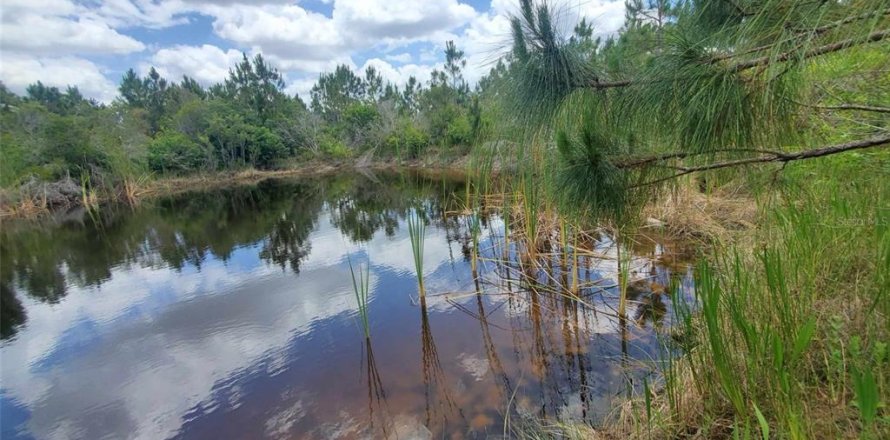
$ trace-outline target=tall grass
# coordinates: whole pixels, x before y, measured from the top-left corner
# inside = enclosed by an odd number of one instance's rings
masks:
[[[407,221],[416,275],[418,282],[418,293],[421,298],[425,298],[425,293],[423,269],[424,249],[425,232],[426,226],[425,221],[416,208],[408,217]]]
[[[673,333],[687,353],[681,358],[662,365],[666,386],[652,403],[654,438],[674,437],[695,428],[702,438],[890,438],[888,339],[890,335],[888,293],[890,289],[890,235],[886,224],[890,186],[882,182],[890,156],[878,154],[857,159],[838,159],[788,170],[781,193],[767,191],[761,201],[763,216],[759,229],[749,232],[757,246],[741,244],[717,250],[696,270],[697,315],[681,304]],[[648,438],[646,426],[624,427],[629,438]]]
[[[479,256],[479,251],[481,231],[481,218],[480,213],[477,208],[473,208],[472,212],[467,218],[468,228],[471,241],[471,270],[473,274],[477,274],[477,267]]]

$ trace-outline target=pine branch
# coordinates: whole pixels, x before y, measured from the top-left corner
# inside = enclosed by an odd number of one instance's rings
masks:
[[[839,105],[806,105],[806,106],[817,109],[824,110],[849,110],[873,112],[882,113],[890,113],[890,107],[871,106],[867,105],[855,104],[841,104]]]
[[[846,49],[857,45],[877,42],[890,37],[890,30],[885,29],[869,34],[865,39],[857,38],[852,38],[834,43],[814,48],[807,51],[800,55],[800,59],[806,59]],[[775,62],[784,62],[790,60],[796,56],[798,52],[792,51],[788,51],[773,57],[769,56],[765,56],[738,63],[729,69],[734,72],[739,72],[753,68],[763,66]]]
[[[882,10],[865,13],[850,17],[811,29],[798,29],[795,36],[803,36],[807,35],[818,36],[837,28],[847,24],[877,16],[881,16],[890,15],[890,7]],[[713,58],[713,62],[721,61],[755,53],[770,49],[779,44],[792,40],[793,36],[783,40],[749,49],[739,52],[735,52],[719,55]]]
[[[855,150],[875,147],[890,144],[890,134],[873,138],[813,149],[790,153],[784,153],[771,151],[759,156],[755,157],[719,162],[694,167],[674,166],[668,167],[680,171],[672,175],[631,186],[633,188],[652,185],[674,179],[681,176],[697,172],[755,164],[775,162],[785,164],[792,161],[802,160],[827,156]],[[661,160],[690,157],[701,153],[670,153],[652,157],[647,160],[638,160],[624,164],[616,164],[617,168],[626,169],[654,163]]]
[[[793,59],[799,56],[801,60],[815,57],[839,51],[862,44],[878,42],[886,38],[890,37],[890,28],[870,33],[865,39],[859,38],[852,38],[821,46],[808,50],[802,54],[795,51],[788,51],[775,56],[764,56],[741,62],[735,64],[728,69],[731,71],[737,73],[757,67],[765,66],[775,62],[785,62]],[[630,80],[623,80],[611,82],[600,82],[597,80],[589,83],[588,87],[594,88],[599,90],[604,89],[625,87],[640,84],[640,81]],[[666,77],[665,81],[677,80],[676,78],[672,79]]]

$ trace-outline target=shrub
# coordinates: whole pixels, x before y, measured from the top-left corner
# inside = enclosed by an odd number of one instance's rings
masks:
[[[335,137],[328,134],[326,134],[321,137],[320,144],[320,149],[323,154],[331,158],[340,159],[351,157],[351,150],[340,140]]]
[[[279,136],[267,128],[262,126],[253,126],[247,125],[245,128],[245,135],[249,150],[250,161],[257,166],[265,168],[269,167],[287,155],[287,149],[284,145]]]
[[[429,145],[430,140],[428,135],[409,121],[406,121],[399,124],[390,134],[385,141],[385,145],[388,150],[401,157],[410,158],[416,158]]]
[[[180,132],[161,132],[148,146],[148,163],[151,170],[163,173],[179,173],[198,169],[206,165],[206,157],[203,147]]]
[[[450,121],[447,127],[446,138],[449,146],[465,145],[469,145],[472,139],[472,134],[473,130],[468,118],[464,115],[459,115]]]

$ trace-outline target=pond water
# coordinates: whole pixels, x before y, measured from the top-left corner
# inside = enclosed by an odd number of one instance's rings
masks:
[[[459,213],[464,180],[411,174],[355,174],[322,178],[270,180],[255,184],[177,195],[149,201],[136,208],[109,207],[91,215],[74,214],[48,225],[4,223],[0,245],[0,288],[2,292],[2,341],[0,345],[0,406],[3,438],[73,439],[130,438],[484,438],[503,434],[506,415],[513,423],[526,418],[596,422],[609,412],[613,400],[631,391],[661,350],[656,334],[670,325],[672,306],[664,286],[674,285],[685,298],[692,295],[691,269],[671,256],[670,246],[653,241],[635,246],[628,321],[615,319],[615,248],[606,234],[590,238],[597,253],[578,257],[578,302],[559,289],[569,273],[558,271],[558,251],[534,269],[496,261],[501,255],[516,255],[516,243],[504,241],[505,218],[493,211],[481,216],[478,271],[472,271],[470,220]],[[406,218],[419,214],[427,223],[424,245],[425,300],[420,302]],[[355,267],[370,263],[370,342],[365,341],[353,287],[350,260]]]

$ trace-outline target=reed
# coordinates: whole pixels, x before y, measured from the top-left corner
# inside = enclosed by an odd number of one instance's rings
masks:
[[[481,233],[481,224],[480,213],[476,207],[467,218],[469,232],[471,240],[471,269],[473,273],[477,273],[477,267],[479,256],[479,248],[480,244],[479,241]]]
[[[370,340],[369,308],[370,292],[370,263],[365,263],[363,272],[361,265],[357,270],[352,263],[351,256],[347,258],[351,274],[354,293],[358,307],[358,311],[364,335],[366,340]],[[358,278],[356,275],[358,272]]]
[[[81,175],[81,201],[84,207],[90,210],[98,208],[99,198],[95,190],[92,186],[89,174],[85,173]]]
[[[423,269],[424,250],[424,246],[426,223],[416,208],[408,217],[407,221],[416,275],[418,282],[418,293],[421,298],[425,298],[425,293]]]

